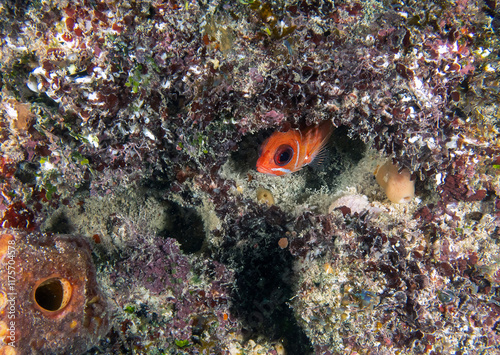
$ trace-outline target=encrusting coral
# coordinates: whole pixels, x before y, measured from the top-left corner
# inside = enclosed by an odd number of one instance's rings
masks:
[[[90,253],[90,245],[80,237],[65,235],[56,235],[36,233],[28,234],[12,230],[2,229],[0,233],[0,353],[21,355],[28,354],[80,354],[95,345],[110,329],[109,311],[107,301],[96,283],[96,276]]]

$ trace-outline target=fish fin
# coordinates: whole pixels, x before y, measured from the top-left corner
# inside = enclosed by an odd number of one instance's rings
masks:
[[[317,168],[325,162],[328,158],[329,148],[332,144],[325,143],[320,149],[317,155],[316,156],[308,165],[312,167],[313,169]]]
[[[325,121],[321,124],[322,128],[328,130],[327,134],[323,137],[322,141],[318,144],[318,152],[314,158],[310,163],[313,167],[317,167],[324,162],[328,155],[329,148],[332,147],[332,140],[330,139],[334,130],[333,126],[330,121]]]
[[[331,137],[335,129],[332,123],[332,122],[327,120],[320,124],[322,129],[326,130],[327,132],[320,144],[319,152],[320,150],[320,152],[324,150],[327,145],[331,142]]]

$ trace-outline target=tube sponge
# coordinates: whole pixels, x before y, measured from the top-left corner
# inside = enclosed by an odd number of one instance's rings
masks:
[[[409,202],[413,199],[415,190],[415,181],[411,179],[411,175],[408,169],[404,168],[401,172],[398,172],[398,166],[389,161],[383,165],[377,167],[374,173],[378,183],[385,191],[387,198],[394,203],[405,203]]]
[[[96,344],[110,330],[110,312],[106,299],[97,284],[95,270],[91,256],[91,246],[80,236],[35,233],[27,234],[14,230],[0,229],[0,354],[18,355],[25,354],[81,354]]]

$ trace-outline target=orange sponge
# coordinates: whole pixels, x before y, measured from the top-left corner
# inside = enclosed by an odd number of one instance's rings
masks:
[[[398,172],[398,166],[389,161],[382,166],[378,166],[374,173],[378,183],[385,191],[387,197],[391,202],[398,203],[405,203],[409,202],[413,199],[415,191],[415,181],[411,179],[411,175],[408,169],[404,168],[401,172]]]
[[[92,261],[91,246],[84,238],[79,236],[38,233],[27,234],[18,230],[0,229],[0,354],[18,355],[27,354],[81,354],[99,342],[100,338],[107,334],[110,328],[110,312],[107,301],[98,286],[95,269]]]

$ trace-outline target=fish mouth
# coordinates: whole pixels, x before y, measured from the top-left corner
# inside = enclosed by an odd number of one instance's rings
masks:
[[[256,168],[258,172],[268,174],[272,174],[271,170],[267,167],[266,166],[266,160],[260,155],[256,163]]]
[[[266,174],[274,175],[274,173],[268,168],[262,166],[258,166],[256,167],[258,172]]]
[[[277,169],[269,168],[261,166],[257,166],[257,170],[258,172],[266,174],[275,176],[279,176],[284,175],[289,172],[285,169],[281,169],[279,168]]]

